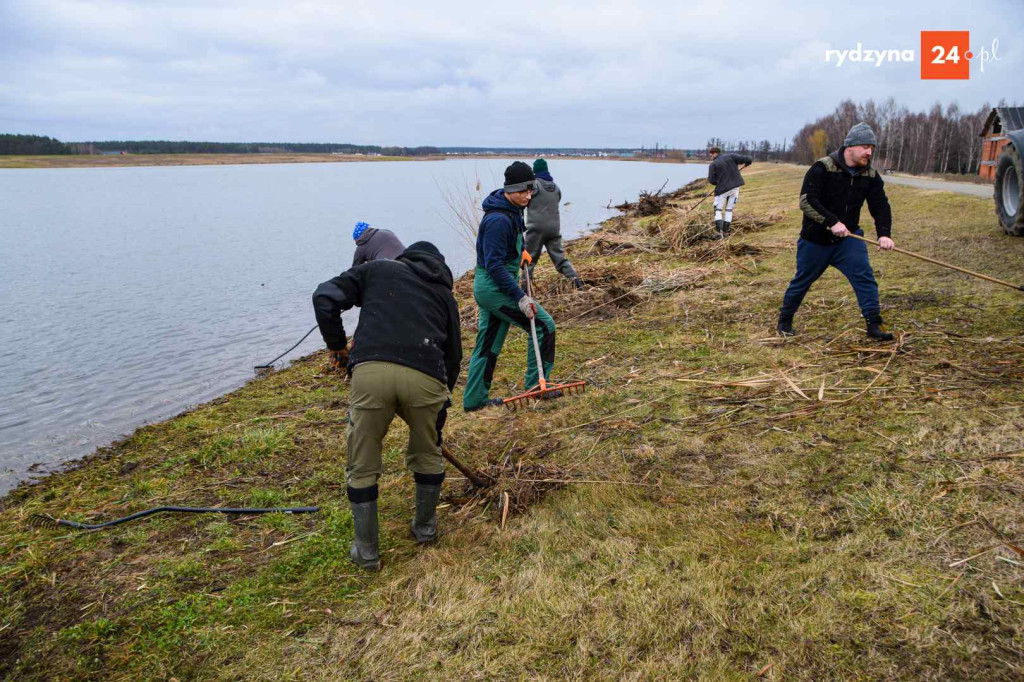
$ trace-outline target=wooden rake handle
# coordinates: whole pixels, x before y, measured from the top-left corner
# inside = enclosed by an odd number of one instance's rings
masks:
[[[477,487],[487,487],[487,483],[453,455],[446,445],[442,445],[441,451],[443,456],[452,464],[469,480]]]
[[[1024,292],[1024,286],[1016,285],[1009,282],[950,264],[913,252],[893,247],[893,251],[917,258],[921,260],[966,274],[994,283],[1002,285],[1018,291]],[[851,233],[847,236],[868,243],[878,245],[877,241]]]
[[[543,363],[541,359],[540,350],[535,322],[536,310],[534,310],[534,317],[529,318],[532,343],[534,348],[535,356],[535,360],[538,370],[539,385],[541,390],[545,390],[547,387],[544,372]],[[526,292],[530,298],[535,300],[533,295],[532,280],[529,269],[525,264],[532,261],[524,249],[524,257],[522,262],[526,280],[527,288]]]

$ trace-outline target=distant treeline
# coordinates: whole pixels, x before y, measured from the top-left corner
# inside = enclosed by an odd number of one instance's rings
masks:
[[[750,154],[758,161],[786,161],[806,165],[840,147],[849,129],[861,120],[872,126],[878,139],[873,165],[878,168],[914,174],[939,173],[976,174],[979,167],[982,143],[981,132],[992,107],[987,103],[974,111],[962,111],[956,103],[944,106],[938,102],[926,112],[913,112],[890,98],[880,105],[871,100],[859,104],[849,100],[842,101],[833,112],[803,126],[794,137],[791,146],[784,142],[708,139],[707,147],[717,146],[724,150]],[[996,106],[1006,106],[1004,101]]]
[[[750,155],[757,161],[789,161],[790,157],[786,141],[775,143],[767,139],[758,141],[754,140],[724,140],[720,138],[710,138],[707,143],[707,148],[716,147],[724,151],[737,152]]]
[[[11,134],[0,134],[0,155],[59,155],[76,153],[71,146],[61,143],[59,140],[43,136]]]
[[[87,154],[122,151],[133,154],[250,154],[273,153],[360,154],[390,156],[420,156],[441,154],[440,148],[429,146],[410,147],[319,143],[237,143],[152,140],[140,141],[98,141],[75,143],[75,147],[80,153]]]
[[[636,150],[632,147],[617,148],[555,147],[483,147],[461,146],[447,146],[440,149],[443,153],[478,155],[492,153],[496,155],[517,156],[533,156],[538,157],[549,156],[566,156],[603,153],[611,155],[630,154]]]
[[[794,138],[789,159],[797,163],[808,164],[841,146],[847,132],[855,123],[863,121],[872,126],[878,138],[873,165],[880,168],[915,174],[930,173],[977,173],[980,159],[983,125],[992,108],[988,103],[973,111],[962,111],[956,103],[944,107],[937,102],[928,112],[912,112],[891,98],[879,106],[872,99],[859,105],[849,100],[841,102],[833,112],[805,125]]]

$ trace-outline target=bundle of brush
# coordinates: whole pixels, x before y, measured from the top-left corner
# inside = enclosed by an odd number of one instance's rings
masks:
[[[688,254],[691,259],[699,263],[710,263],[716,261],[724,261],[728,259],[744,256],[757,256],[765,253],[765,248],[743,242],[736,242],[729,239],[695,244]]]
[[[688,212],[684,209],[675,209],[664,226],[662,234],[669,248],[674,252],[679,253],[684,251],[697,242],[704,240],[711,240],[716,238],[714,227],[711,217],[707,212]]]
[[[544,297],[546,311],[562,323],[571,323],[583,318],[608,318],[626,314],[637,304],[646,299],[643,295],[631,291],[641,284],[644,273],[630,266],[597,259],[594,264],[581,266],[578,271],[586,286],[583,290],[576,290],[569,280],[559,275],[548,282],[548,286],[540,292]]]
[[[465,507],[467,511],[474,508],[492,509],[503,524],[508,515],[523,513],[533,504],[541,500],[547,493],[558,489],[572,481],[572,476],[566,471],[554,465],[542,464],[512,464],[507,461],[502,464],[493,464],[476,471],[477,475],[487,477],[489,485],[485,487],[477,486],[467,479],[464,489],[453,496],[450,501]]]
[[[536,330],[536,323],[534,317],[529,317],[530,328],[535,360],[537,364],[539,384],[522,394],[504,399],[503,404],[513,410],[519,407],[524,407],[532,401],[547,400],[561,397],[571,393],[580,394],[585,392],[586,381],[579,381],[560,384],[548,383],[544,375],[542,358]],[[520,266],[527,286],[527,295],[534,299],[532,281],[528,265],[533,261],[528,252],[523,250]]]
[[[711,212],[705,211],[687,213],[682,209],[676,209],[663,227],[663,235],[669,246],[675,253],[684,253],[694,247],[715,252],[725,250],[724,244],[730,240],[719,240],[716,234]],[[771,212],[764,214],[755,215],[745,214],[736,216],[731,225],[730,237],[757,231],[777,223],[782,217],[780,213]],[[710,246],[703,242],[711,242]]]
[[[662,194],[660,190],[653,194],[646,191],[640,193],[635,209],[636,215],[640,217],[653,216],[660,214],[668,204],[669,196]]]

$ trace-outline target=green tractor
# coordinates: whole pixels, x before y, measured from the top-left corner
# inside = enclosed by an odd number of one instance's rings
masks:
[[[1015,236],[1024,236],[1024,173],[1024,163],[1021,158],[1024,153],[1024,129],[1005,133],[1008,139],[1002,149],[995,168],[994,181],[994,197],[996,212],[1003,229],[1007,234]]]

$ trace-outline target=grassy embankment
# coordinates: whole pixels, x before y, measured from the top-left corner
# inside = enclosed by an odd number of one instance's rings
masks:
[[[49,155],[27,156],[0,156],[0,168],[72,168],[206,165],[282,164],[289,163],[320,163],[436,160],[445,157],[411,157],[389,156],[372,157],[355,155],[282,153],[262,154],[138,154],[116,155]]]
[[[792,273],[801,168],[753,166],[739,205],[736,234],[725,247],[692,240],[695,215],[670,209],[658,217],[621,217],[568,250],[591,289],[574,295],[541,264],[540,298],[559,320],[559,377],[584,376],[591,384],[585,397],[552,401],[518,414],[452,412],[446,438],[471,464],[503,469],[502,489],[516,494],[537,492],[518,465],[542,464],[569,482],[501,523],[496,494],[451,500],[439,515],[445,535],[438,547],[418,550],[407,536],[413,486],[401,463],[406,429],[397,423],[388,438],[381,500],[384,570],[372,576],[353,570],[345,559],[351,532],[343,485],[345,388],[316,356],[163,424],[146,427],[77,468],[11,494],[0,512],[0,675],[15,678],[179,679],[528,678],[557,679],[1012,679],[1024,671],[1024,513],[1019,502],[1024,491],[1024,306],[1020,294],[898,255],[873,255],[886,314],[901,341],[879,347],[865,341],[851,289],[834,271],[818,282],[797,319],[799,337],[781,342],[771,331],[782,290]],[[892,186],[897,244],[1008,279],[1023,277],[1024,242],[1000,234],[988,200]],[[34,511],[76,518],[107,518],[171,503],[242,505],[320,504],[324,513],[302,517],[158,517],[93,534],[28,529],[23,522]],[[495,379],[503,394],[521,377],[526,336],[511,333]],[[452,468],[448,491],[459,494],[464,484]],[[467,355],[475,332],[465,329]]]

